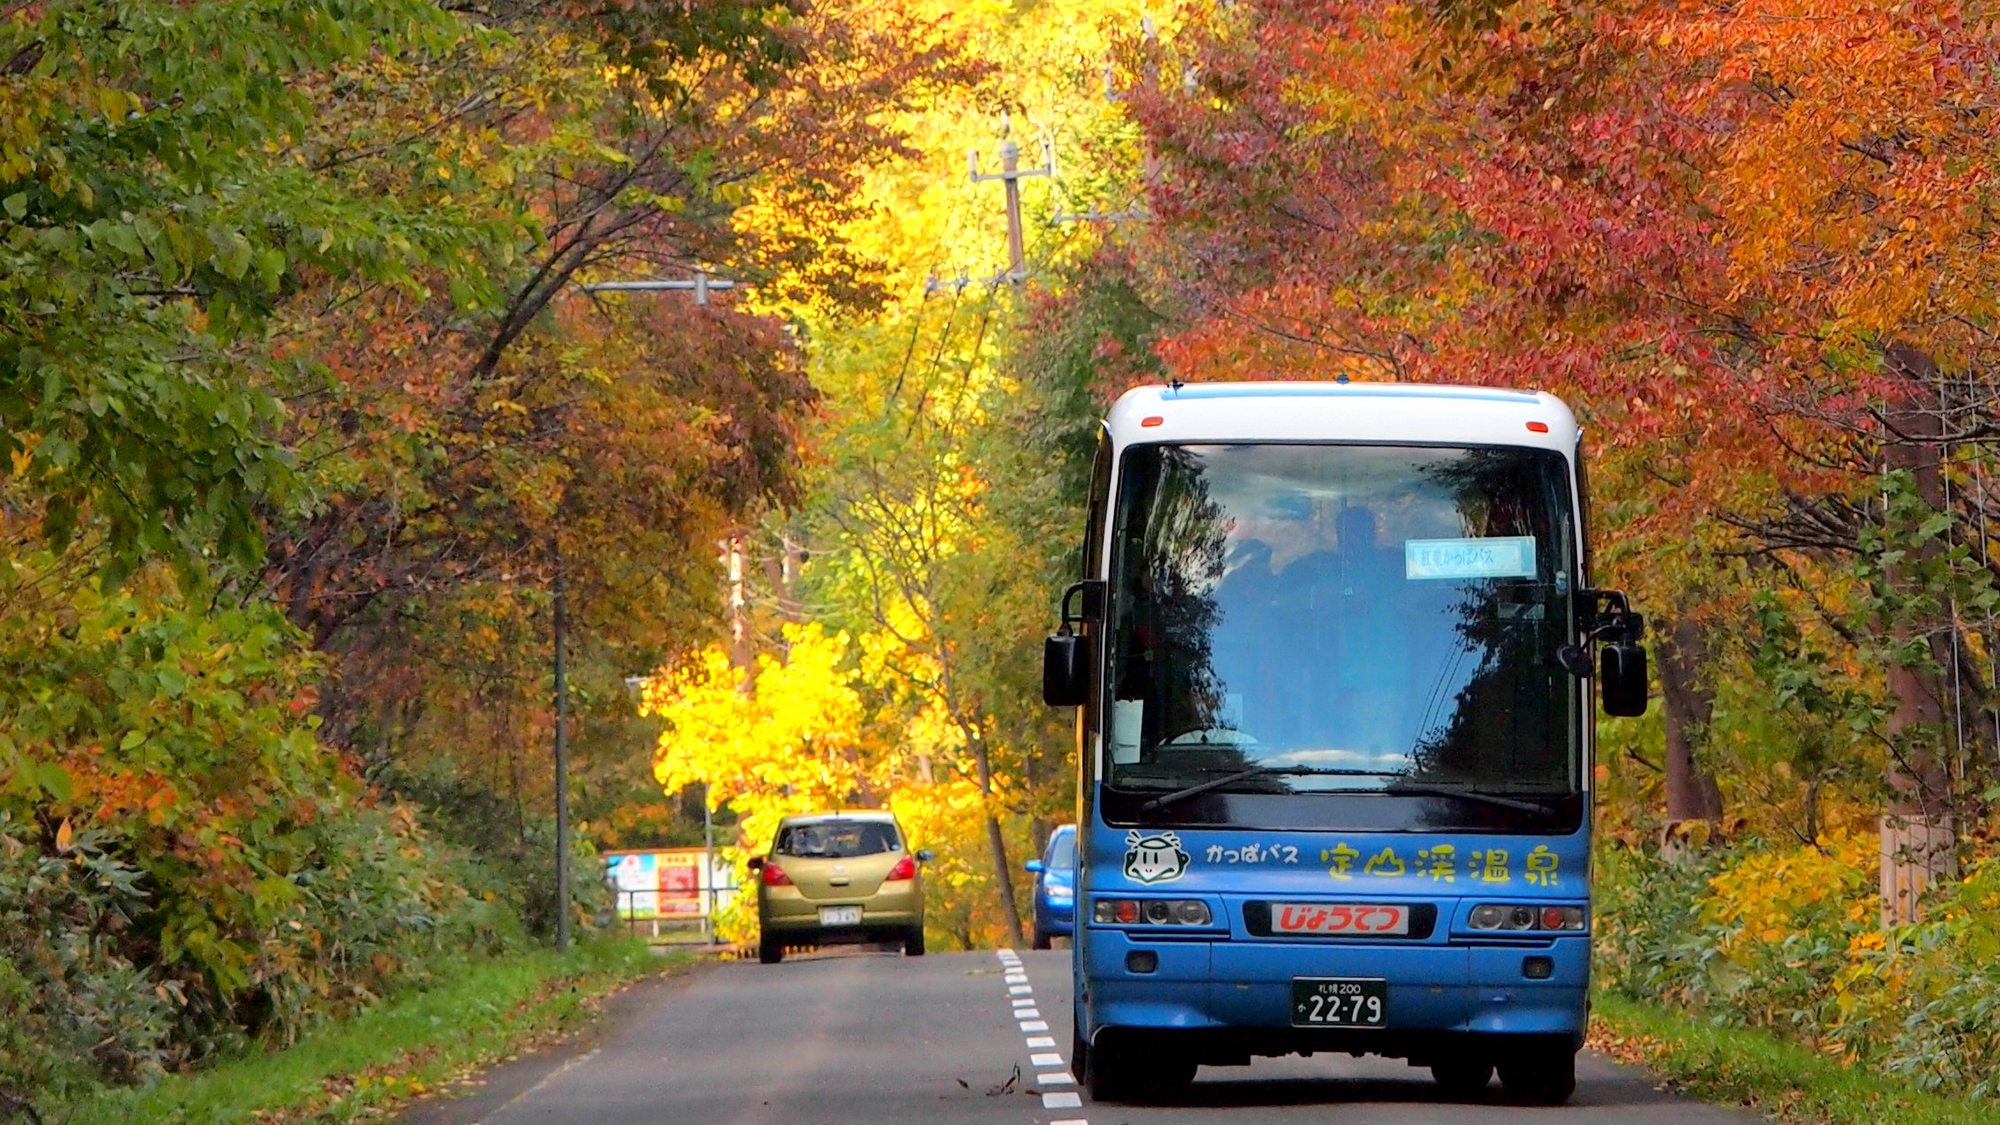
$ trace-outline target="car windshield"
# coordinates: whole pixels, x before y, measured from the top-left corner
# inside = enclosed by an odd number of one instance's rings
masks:
[[[865,821],[825,821],[813,823],[788,825],[781,828],[774,850],[775,854],[805,858],[851,858],[901,850],[895,827],[889,823]]]
[[[1051,841],[1046,865],[1050,870],[1067,871],[1075,866],[1076,858],[1075,836],[1073,832],[1065,832],[1057,835]]]
[[[1558,453],[1533,449],[1304,444],[1137,446],[1126,452],[1116,516],[1105,731],[1107,782],[1160,808],[1163,796],[1237,792],[1293,794],[1574,794],[1579,783],[1576,720],[1581,691],[1555,657],[1573,639],[1573,526],[1566,464]]]

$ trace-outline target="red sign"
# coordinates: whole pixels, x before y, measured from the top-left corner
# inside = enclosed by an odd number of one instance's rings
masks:
[[[657,870],[658,908],[661,913],[700,913],[700,897],[698,855],[695,862],[685,863],[672,862],[679,857],[662,855]]]
[[[1292,904],[1272,904],[1273,932],[1292,934],[1365,935],[1408,935],[1410,915],[1407,906],[1388,904]]]

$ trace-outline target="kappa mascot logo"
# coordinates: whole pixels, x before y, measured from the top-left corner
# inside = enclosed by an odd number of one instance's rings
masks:
[[[1165,833],[1143,834],[1135,830],[1127,835],[1128,848],[1124,866],[1124,874],[1134,881],[1144,884],[1152,884],[1175,880],[1183,875],[1190,861],[1188,854],[1182,850],[1177,834],[1169,832]]]

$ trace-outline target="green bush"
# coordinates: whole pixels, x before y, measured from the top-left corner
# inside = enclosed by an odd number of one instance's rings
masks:
[[[420,810],[424,823],[451,845],[481,858],[481,888],[507,904],[532,934],[545,938],[554,934],[555,888],[553,865],[555,830],[554,817],[524,812],[516,803],[468,780],[442,762],[414,768],[386,770],[370,780]],[[605,881],[602,860],[585,834],[575,831],[571,841],[569,905],[573,926],[583,929],[600,928],[611,922],[615,899]]]
[[[1883,930],[1876,897],[1874,836],[1836,832],[1812,847],[1779,848],[1750,842],[1670,861],[1629,848],[1607,846],[1598,853],[1596,973],[1602,986],[1618,994],[1666,1004],[1721,1025],[1765,1028],[1843,1060],[1907,1079],[1920,1089],[1979,1098],[2000,1098],[2000,856],[1973,861],[1963,878],[1932,887],[1921,923]]]
[[[56,1099],[103,1081],[132,1081],[164,1065],[176,1008],[174,992],[127,955],[134,923],[146,907],[138,870],[105,851],[103,833],[83,832],[44,848],[34,827],[21,825],[0,809],[0,967],[0,1090],[32,1091]]]

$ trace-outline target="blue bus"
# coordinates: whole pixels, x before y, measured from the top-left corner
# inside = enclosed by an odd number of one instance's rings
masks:
[[[1097,1100],[1168,1097],[1205,1066],[1247,1065],[1252,1057],[1328,1051],[1398,1057],[1427,1068],[1452,1096],[1480,1097],[1496,1071],[1511,1100],[1556,1105],[1570,1097],[1588,1009],[1593,696],[1613,715],[1643,714],[1648,696],[1642,621],[1621,593],[1589,586],[1580,431],[1569,409],[1552,395],[1492,389],[1349,383],[1152,385],[1124,394],[1105,418],[1090,487],[1082,580],[1064,592],[1061,627],[1045,646],[1044,699],[1077,709],[1078,791],[1073,1070]]]

